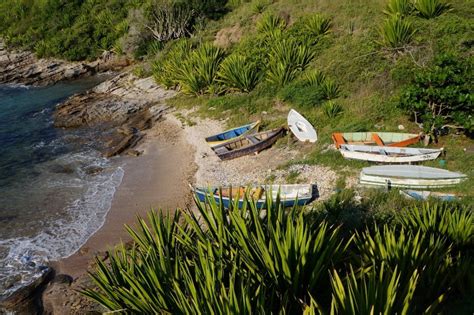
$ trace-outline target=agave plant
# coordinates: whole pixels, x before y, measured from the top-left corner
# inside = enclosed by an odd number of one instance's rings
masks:
[[[330,32],[331,24],[331,19],[318,14],[312,16],[305,21],[305,25],[304,27],[305,33],[311,36],[315,37],[328,34]]]
[[[341,114],[342,114],[343,110],[343,107],[338,103],[336,103],[332,101],[326,101],[323,107],[325,113],[327,117],[332,119],[335,118]]]
[[[152,65],[152,70],[155,81],[162,84],[168,88],[177,86],[179,83],[179,77],[178,75],[185,62],[189,57],[192,51],[193,47],[192,43],[189,40],[183,39],[175,42],[175,43],[164,56],[155,60]]]
[[[286,26],[286,21],[282,18],[280,16],[269,13],[266,14],[265,13],[257,23],[256,27],[258,32],[266,34],[270,34],[274,32],[279,30],[283,30]]]
[[[380,30],[381,39],[380,43],[385,46],[392,48],[399,49],[410,42],[415,34],[415,30],[411,22],[404,18],[399,14],[395,14],[388,17],[384,22]]]
[[[221,63],[219,72],[218,73],[218,81],[222,83],[228,90],[237,90],[243,92],[251,92],[260,80],[260,73],[257,65],[241,55],[234,54],[229,56]]]
[[[310,43],[306,42],[302,43],[294,39],[288,38],[284,38],[274,44],[269,54],[269,62],[267,70],[267,80],[277,86],[283,86],[294,80],[308,65],[314,57],[315,55],[313,48]]]
[[[388,15],[396,15],[398,14],[402,16],[406,16],[409,15],[413,8],[412,3],[410,0],[389,0],[389,1],[386,8],[383,12]]]
[[[451,9],[451,5],[443,0],[414,0],[413,4],[419,16],[424,18],[429,19],[436,17]]]
[[[321,86],[322,92],[324,96],[325,99],[330,100],[338,97],[340,93],[340,89],[338,84],[337,84],[332,80],[326,79]]]
[[[399,314],[403,315],[407,314],[414,313],[414,292],[417,286],[419,274],[416,270],[411,274],[407,282],[402,281],[397,266],[392,270],[384,262],[379,267],[362,273],[362,276],[358,276],[351,266],[349,274],[345,280],[341,279],[337,271],[333,271],[331,281],[331,285],[333,290],[331,308],[331,314]]]
[[[303,82],[305,86],[310,86],[319,87],[323,85],[326,80],[326,77],[324,73],[318,70],[314,70],[305,74],[302,79]]]
[[[205,43],[192,52],[188,59],[178,68],[177,75],[177,80],[183,92],[192,94],[201,95],[207,92],[209,87],[212,86],[216,78],[220,63],[224,58],[224,51],[220,48],[216,47],[209,43]]]

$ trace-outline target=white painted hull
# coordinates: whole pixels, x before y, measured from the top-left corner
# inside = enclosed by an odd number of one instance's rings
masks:
[[[360,145],[341,145],[340,150],[339,150],[343,157],[347,159],[353,159],[381,163],[412,163],[433,160],[439,157],[443,149],[429,149],[407,148]]]
[[[440,199],[438,200],[447,201],[452,201],[457,199],[457,196],[453,194],[444,193],[427,191],[411,190],[400,190],[400,195],[401,195],[408,199],[419,200],[427,200],[431,198]]]
[[[317,141],[317,135],[316,131],[312,125],[300,114],[296,110],[291,109],[288,115],[288,126],[291,131],[299,141],[313,143]]]
[[[364,185],[375,186],[410,188],[437,188],[455,185],[460,183],[467,177],[463,174],[430,167],[406,165],[389,165],[387,166],[378,166],[365,168],[361,171],[360,178],[360,184]]]

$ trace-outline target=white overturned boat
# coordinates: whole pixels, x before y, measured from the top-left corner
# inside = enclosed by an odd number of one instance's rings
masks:
[[[364,185],[392,187],[411,188],[433,188],[444,187],[458,184],[466,179],[466,175],[463,174],[442,169],[422,166],[406,165],[387,165],[385,166],[376,166],[363,168],[360,174],[360,184]]]
[[[347,159],[353,159],[373,162],[386,163],[407,163],[427,161],[436,159],[444,149],[407,148],[401,147],[375,146],[363,145],[341,144],[339,150],[343,157]]]
[[[431,198],[436,199],[438,199],[442,201],[453,201],[458,199],[456,195],[454,194],[445,193],[428,191],[412,190],[400,190],[400,195],[401,195],[408,199],[412,199],[421,201],[423,200],[427,200]]]
[[[314,128],[303,116],[293,109],[291,109],[288,115],[288,126],[291,131],[299,141],[313,143],[317,141],[317,134]]]

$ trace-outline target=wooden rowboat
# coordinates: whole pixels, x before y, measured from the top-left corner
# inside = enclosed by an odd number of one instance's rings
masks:
[[[427,191],[413,190],[400,190],[400,194],[405,197],[409,199],[420,200],[418,201],[427,200],[432,198],[434,199],[438,199],[442,201],[453,201],[458,199],[456,195],[454,194]]]
[[[240,209],[243,205],[245,197],[254,201],[259,209],[263,208],[266,204],[266,197],[268,193],[275,203],[279,193],[281,204],[285,207],[291,207],[295,205],[304,205],[310,202],[313,198],[313,185],[309,184],[289,184],[287,185],[260,185],[254,186],[249,189],[241,186],[233,187],[224,187],[220,188],[216,187],[212,187],[208,188],[204,187],[190,187],[200,202],[207,202],[211,199],[214,199],[219,205],[222,199],[223,207],[229,208],[231,204],[238,200],[238,206]]]
[[[382,146],[359,145],[341,144],[339,150],[344,158],[349,159],[354,159],[373,162],[384,163],[408,163],[419,162],[436,159],[444,149],[405,148]]]
[[[243,136],[219,145],[212,147],[213,151],[218,155],[220,159],[227,160],[239,157],[253,153],[257,153],[269,147],[276,142],[279,137],[283,135],[284,131],[284,128],[277,128],[271,130]]]
[[[288,126],[291,131],[299,141],[313,143],[317,141],[317,135],[316,131],[312,125],[299,113],[293,109],[291,109],[288,115],[287,122],[288,120]]]
[[[421,136],[417,134],[404,133],[384,132],[348,132],[346,133],[333,133],[332,138],[337,148],[339,149],[340,145],[345,144],[377,145],[380,146],[401,147],[405,147],[416,143],[420,141]]]
[[[360,184],[374,186],[384,186],[389,188],[393,187],[412,188],[434,188],[450,186],[458,184],[466,179],[466,175],[463,174],[442,169],[422,166],[408,165],[387,165],[385,166],[376,166],[363,168],[360,174]]]
[[[206,142],[212,147],[220,144],[225,143],[236,138],[255,132],[257,132],[261,122],[257,120],[257,122],[252,123],[231,129],[225,131],[221,133],[205,138]]]

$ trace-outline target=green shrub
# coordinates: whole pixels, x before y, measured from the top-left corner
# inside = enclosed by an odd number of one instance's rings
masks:
[[[332,297],[331,314],[407,314],[414,313],[413,306],[415,305],[414,292],[417,286],[418,280],[418,272],[415,270],[406,282],[401,280],[399,271],[396,266],[393,270],[383,263],[378,268],[367,272],[363,271],[361,277],[351,268],[347,278],[343,281],[337,271],[333,271],[331,283],[333,293]]]
[[[258,32],[268,34],[283,30],[286,26],[286,21],[282,18],[280,16],[269,13],[263,15],[257,23],[256,27]]]
[[[390,15],[396,15],[398,14],[402,16],[406,16],[410,14],[413,8],[413,6],[411,0],[389,0],[389,1],[385,10],[384,11],[385,14]]]
[[[294,82],[283,87],[278,93],[278,97],[284,101],[289,102],[297,106],[307,108],[315,107],[321,104],[324,100],[324,96],[321,88],[306,85],[302,82]]]
[[[436,137],[443,128],[450,128],[463,129],[469,134],[474,131],[474,97],[472,93],[472,88],[474,81],[474,58],[470,57],[466,58],[449,54],[437,55],[432,65],[416,72],[410,84],[406,86],[402,89],[399,106],[412,114],[416,123],[423,123],[423,127],[426,132]]]
[[[332,101],[326,101],[323,107],[325,113],[328,118],[333,119],[342,114],[343,110],[343,107],[339,104]]]
[[[332,80],[326,79],[321,86],[322,92],[324,96],[325,99],[330,100],[338,97],[340,93],[340,89],[338,85]]]
[[[380,30],[381,41],[380,42],[382,45],[391,48],[398,49],[402,48],[406,44],[410,43],[415,33],[415,30],[411,22],[404,18],[399,14],[395,14],[386,18]]]
[[[260,79],[260,75],[258,67],[244,56],[234,54],[229,56],[221,63],[219,72],[218,73],[218,81],[222,83],[227,90],[237,90],[243,92],[250,92],[256,86]]]
[[[183,92],[186,93],[200,95],[210,91],[216,79],[219,66],[225,55],[223,50],[209,43],[205,43],[195,49],[185,61],[177,70],[177,80]]]
[[[308,86],[318,87],[322,86],[326,80],[326,76],[325,74],[318,70],[314,70],[306,73],[305,74],[302,78],[303,83]]]
[[[252,3],[252,12],[256,14],[262,13],[271,3],[271,0],[254,0]]]
[[[450,10],[451,5],[443,0],[414,0],[413,3],[414,7],[417,11],[418,15],[424,18],[429,19],[439,16],[445,12]]]
[[[274,43],[269,52],[269,59],[266,77],[267,81],[276,86],[281,87],[293,81],[308,65],[314,57],[315,55],[313,47],[307,42],[300,42],[294,39],[288,38],[282,38],[282,39]]]
[[[182,39],[172,43],[171,47],[167,47],[167,51],[164,52],[153,62],[152,67],[153,76],[156,82],[162,84],[168,88],[175,87],[179,84],[179,71],[189,57],[193,48],[193,44],[188,39]]]
[[[327,34],[330,32],[331,24],[331,19],[318,14],[312,16],[305,20],[304,25],[304,29],[305,33],[309,36],[316,37]]]

